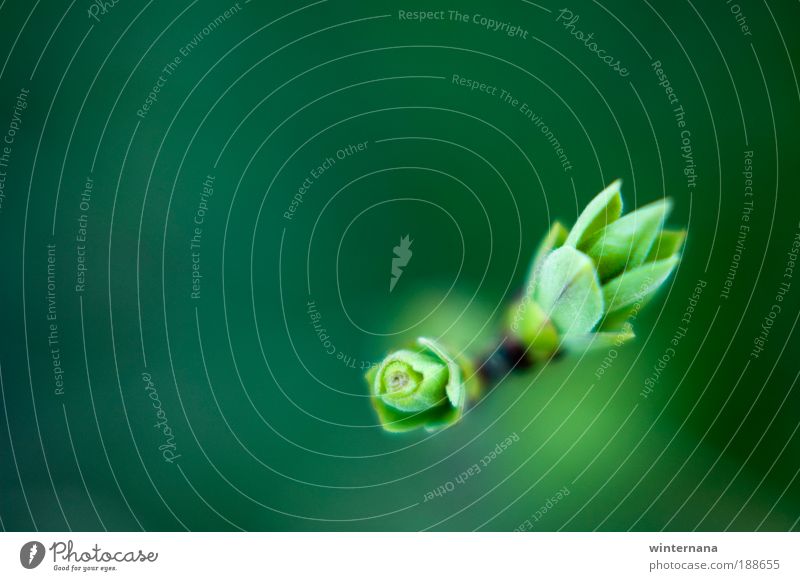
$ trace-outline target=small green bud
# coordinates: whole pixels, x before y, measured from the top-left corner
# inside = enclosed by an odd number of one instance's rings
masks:
[[[419,338],[413,348],[399,350],[389,354],[380,365],[371,369],[366,375],[370,388],[370,399],[384,430],[396,432],[406,431],[422,427],[430,431],[445,427],[458,421],[463,412],[467,397],[467,374],[471,371],[467,365],[458,363],[434,340]]]
[[[446,397],[445,387],[447,382],[447,369],[446,365],[427,355],[404,350],[393,353],[383,364],[383,369],[379,371],[380,381],[378,385],[378,394],[384,403],[401,411],[412,412],[423,411],[440,404]]]

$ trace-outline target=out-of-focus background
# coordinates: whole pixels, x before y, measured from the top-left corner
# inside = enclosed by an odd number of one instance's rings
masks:
[[[0,523],[5,530],[725,530],[796,530],[800,513],[797,331],[800,270],[794,270],[800,231],[797,170],[800,93],[797,75],[796,3],[718,2],[464,2],[247,1],[39,2],[0,2],[0,386]],[[387,434],[375,424],[362,371],[392,348],[420,335],[437,336],[457,350],[480,352],[499,331],[504,304],[521,288],[529,259],[553,219],[570,223],[590,198],[619,176],[627,209],[667,196],[676,202],[669,224],[689,230],[680,270],[634,322],[638,338],[622,348],[562,359],[497,386],[455,427],[440,433]],[[392,251],[408,235],[411,259],[390,293]]]

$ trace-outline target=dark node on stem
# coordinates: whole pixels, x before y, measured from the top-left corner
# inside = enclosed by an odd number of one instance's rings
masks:
[[[529,369],[534,363],[533,359],[522,344],[512,339],[507,339],[495,350],[479,358],[479,373],[489,387],[495,386],[496,382],[512,372],[517,372]]]

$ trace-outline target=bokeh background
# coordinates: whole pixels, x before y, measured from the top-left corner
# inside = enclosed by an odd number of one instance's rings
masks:
[[[537,2],[180,1],[116,2],[0,2],[0,133],[5,140],[0,217],[0,525],[7,530],[797,530],[800,517],[800,456],[797,322],[800,302],[800,271],[793,271],[800,221],[797,168],[800,107],[796,2]],[[490,345],[501,324],[503,306],[522,286],[529,258],[552,219],[570,223],[590,197],[619,176],[628,209],[669,195],[676,202],[670,224],[687,227],[688,241],[680,268],[663,292],[636,318],[637,341],[617,350],[568,357],[502,383],[471,409],[459,425],[440,433],[385,434],[375,423],[361,371],[394,346],[426,334],[472,354]],[[408,234],[413,256],[393,291],[388,292],[393,248]],[[439,11],[441,18],[415,22],[404,15],[418,10]],[[621,72],[603,62],[593,50],[620,61]],[[460,85],[459,78],[485,83],[486,91]]]

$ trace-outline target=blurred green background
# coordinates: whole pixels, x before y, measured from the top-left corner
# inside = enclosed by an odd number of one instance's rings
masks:
[[[181,2],[8,2],[0,3],[0,133],[8,137],[0,213],[0,377],[0,523],[5,530],[791,530],[800,519],[797,332],[800,281],[794,279],[792,246],[800,230],[797,166],[800,92],[793,62],[800,53],[791,26],[800,15],[797,3],[525,2]],[[676,202],[670,224],[689,229],[683,262],[668,286],[636,319],[637,340],[622,349],[563,359],[497,386],[454,428],[435,434],[389,435],[376,426],[361,371],[392,347],[424,333],[472,353],[492,344],[506,302],[522,285],[528,260],[552,219],[571,223],[588,199],[619,176],[628,209],[668,195]],[[388,292],[393,248],[409,234],[414,254],[393,291]],[[440,19],[409,20],[407,12],[436,11]],[[603,62],[595,50],[619,60],[625,76]],[[460,85],[460,78],[487,84],[484,91]],[[752,352],[759,336],[767,336],[761,353]]]

